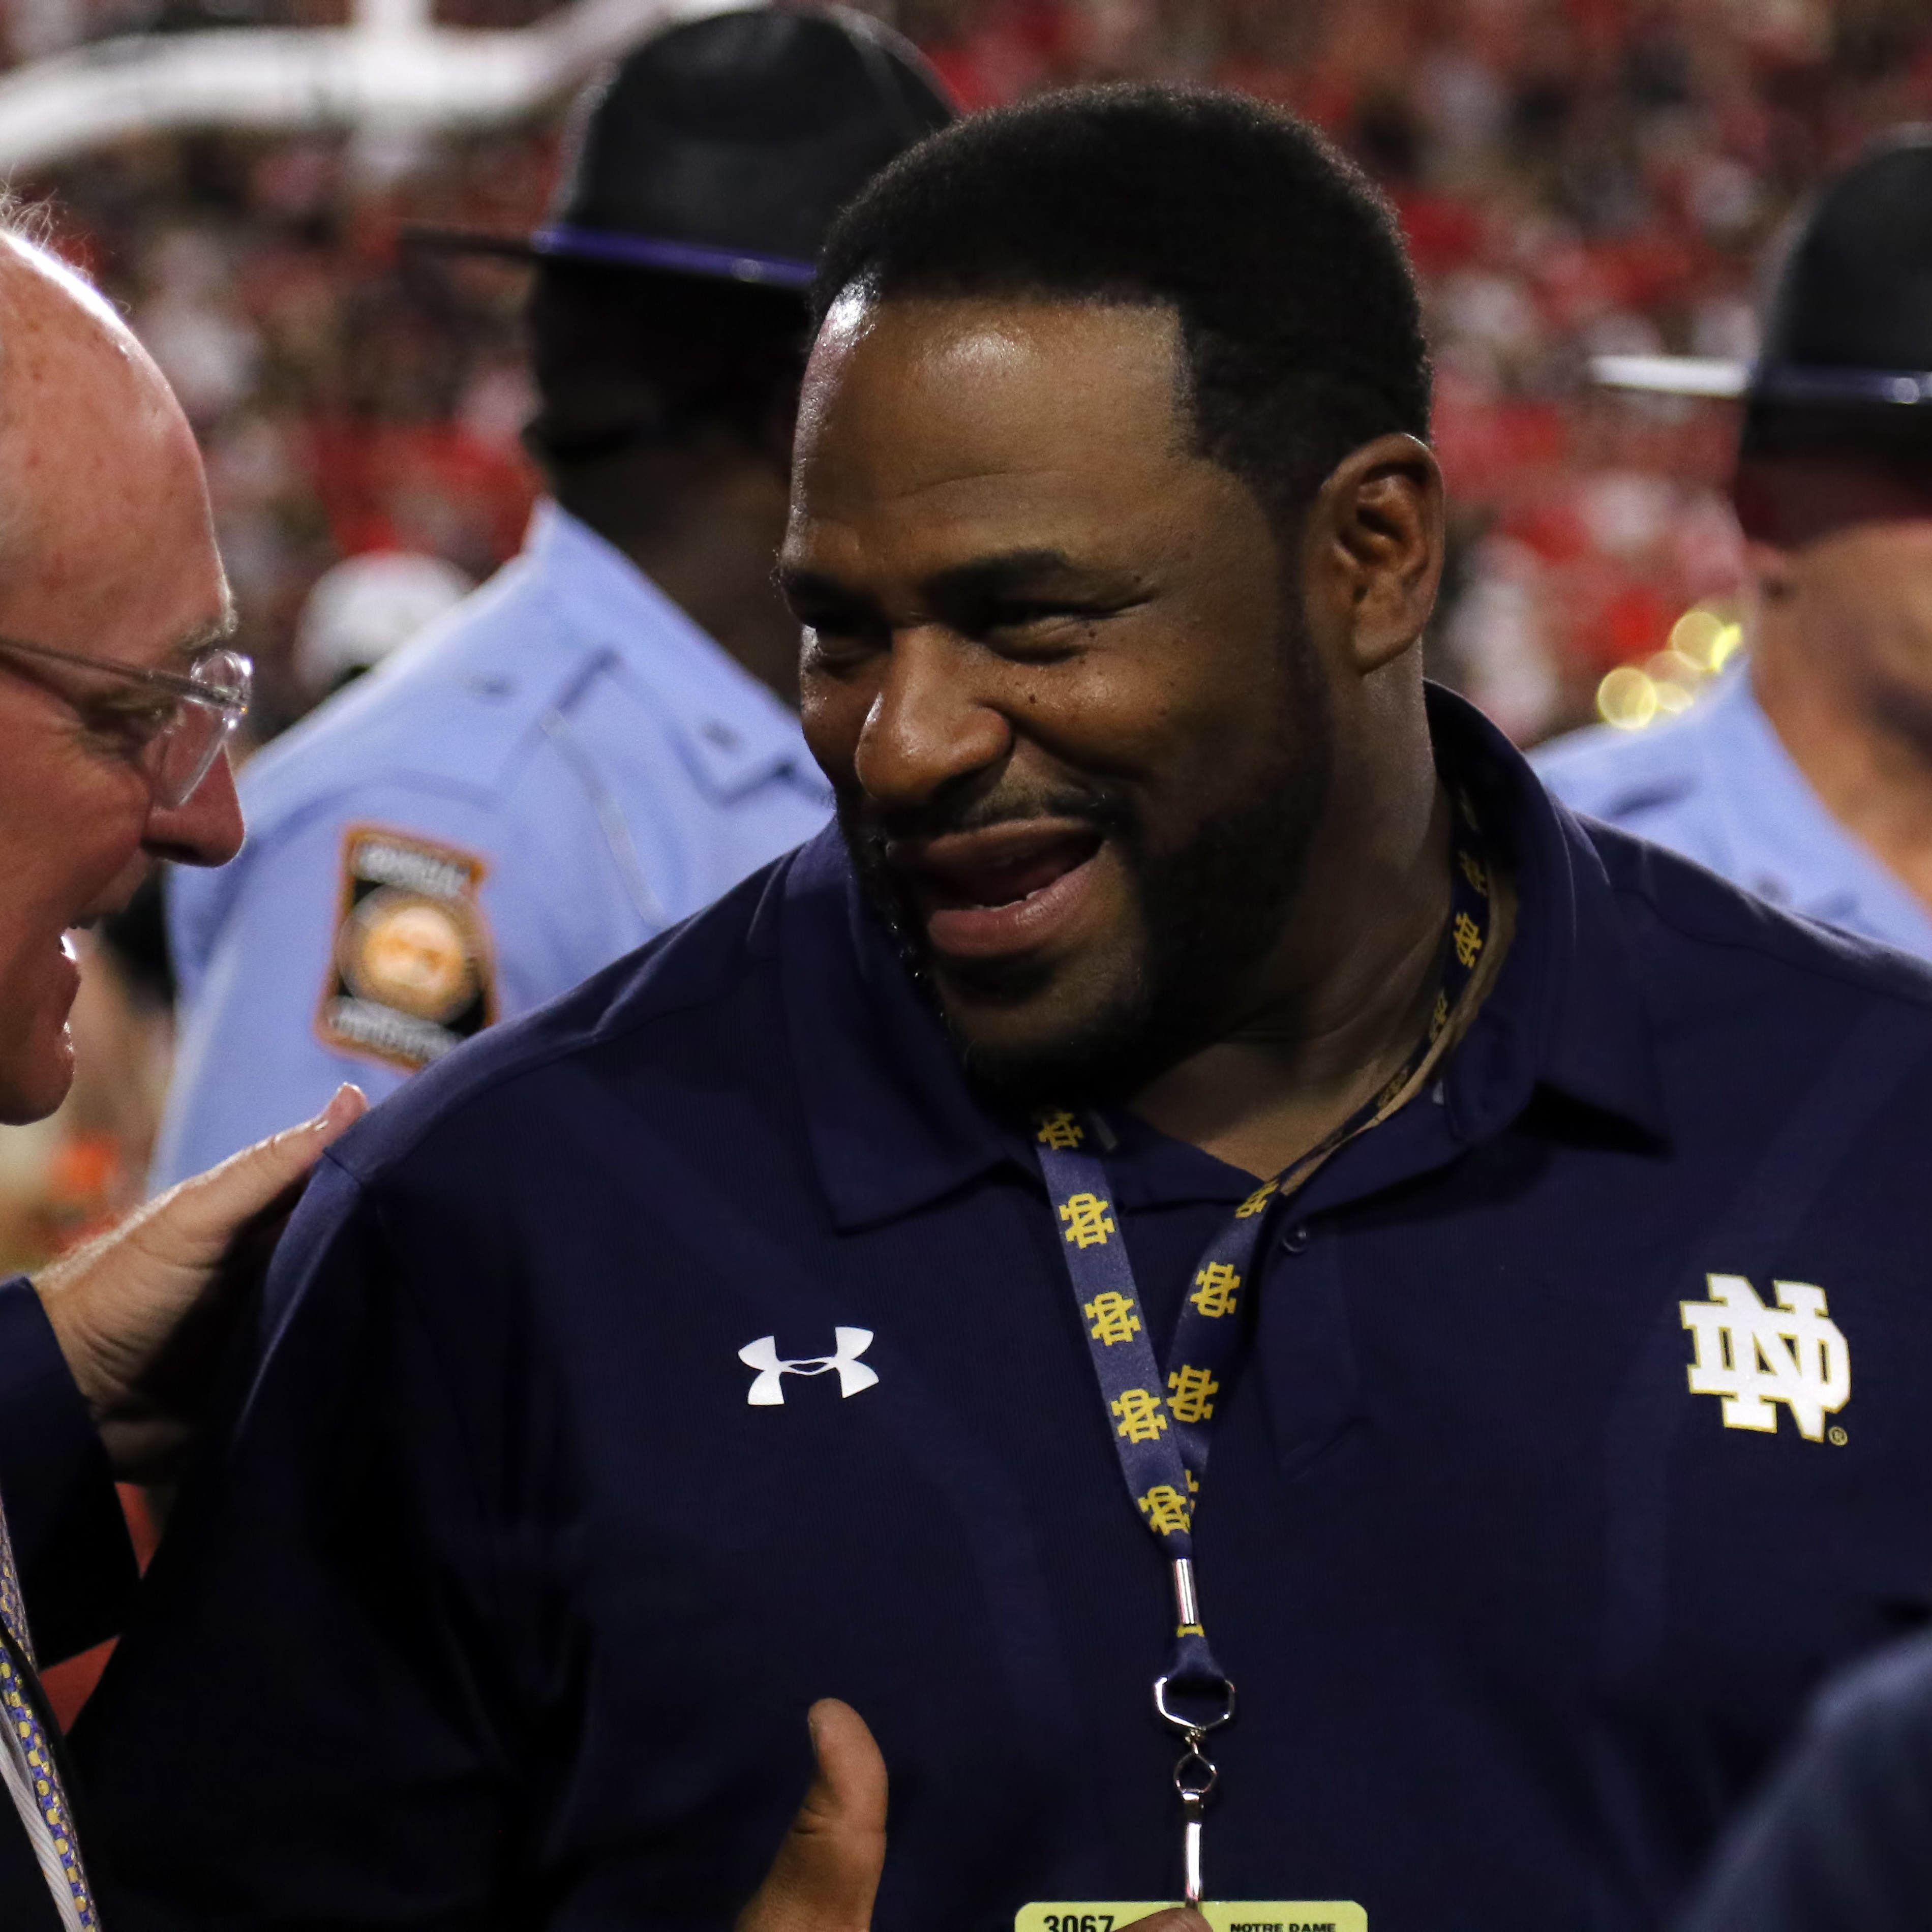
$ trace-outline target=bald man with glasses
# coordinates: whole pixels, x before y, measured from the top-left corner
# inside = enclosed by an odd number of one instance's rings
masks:
[[[248,707],[251,668],[224,643],[232,621],[194,437],[163,377],[111,310],[82,281],[15,235],[0,231],[0,1123],[38,1119],[60,1104],[73,1073],[68,1018],[80,981],[70,934],[122,908],[155,862],[220,866],[239,849],[244,828],[224,749]],[[181,1186],[95,1244],[40,1273],[0,1282],[0,1923],[10,1932],[90,1932],[98,1922],[90,1858],[68,1810],[71,1782],[36,1670],[113,1631],[137,1580],[112,1482],[169,1477],[189,1444],[246,1275],[245,1258],[321,1153],[363,1110],[361,1096],[346,1088],[320,1116]]]

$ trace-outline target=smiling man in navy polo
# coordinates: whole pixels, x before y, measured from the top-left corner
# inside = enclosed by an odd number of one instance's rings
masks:
[[[807,1773],[805,1707],[835,1694],[870,1723],[893,1779],[880,1932],[1100,1924],[1105,1901],[1174,1900],[1195,1874],[1229,1922],[1532,1932],[1658,1924],[1827,1669],[1932,1609],[1931,980],[1920,967],[1783,916],[1676,858],[1565,814],[1483,718],[1420,676],[1443,528],[1417,299],[1398,240],[1372,190],[1297,123],[1227,98],[1134,90],[1055,98],[967,122],[914,150],[847,212],[827,250],[782,578],[805,630],[806,728],[841,801],[841,826],[550,1009],[452,1054],[334,1150],[287,1237],[233,1438],[191,1496],[83,1740],[124,1884],[123,1926],[717,1928],[752,1890]]]

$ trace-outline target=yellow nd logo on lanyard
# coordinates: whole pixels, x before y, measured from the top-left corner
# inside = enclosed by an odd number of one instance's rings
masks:
[[[1469,802],[1459,796],[1450,870],[1451,902],[1430,1025],[1399,1073],[1332,1132],[1244,1201],[1204,1252],[1164,1357],[1156,1354],[1113,1205],[1107,1168],[1088,1144],[1112,1144],[1103,1120],[1064,1109],[1036,1118],[1035,1151],[1061,1238],[1061,1247],[1115,1451],[1136,1514],[1168,1561],[1174,1616],[1166,1667],[1152,1686],[1156,1713],[1183,1741],[1172,1778],[1182,1812],[1184,1898],[1223,1932],[1366,1932],[1366,1914],[1354,1904],[1284,1901],[1204,1905],[1202,1826],[1220,1774],[1206,1754],[1210,1735],[1235,1718],[1236,1688],[1210,1648],[1196,1580],[1192,1534],[1217,1412],[1234,1383],[1252,1325],[1252,1301],[1269,1219],[1337,1150],[1402,1107],[1433,1072],[1472,1012],[1494,961],[1492,882]],[[1036,1903],[1022,1908],[1016,1932],[1120,1932],[1162,1904]]]

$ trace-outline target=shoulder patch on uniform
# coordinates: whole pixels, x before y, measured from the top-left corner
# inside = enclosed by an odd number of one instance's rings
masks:
[[[331,1048],[416,1070],[435,1060],[490,1024],[496,1016],[494,975],[488,929],[476,895],[488,863],[477,855],[391,828],[365,824],[350,826],[344,835],[339,913],[316,1029]]]

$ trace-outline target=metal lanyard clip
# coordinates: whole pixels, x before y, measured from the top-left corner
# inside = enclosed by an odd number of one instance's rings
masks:
[[[1236,1710],[1234,1684],[1217,1670],[1210,1682],[1186,1688],[1186,1695],[1218,1700],[1219,1709],[1184,1712],[1174,1707],[1172,1690],[1180,1689],[1171,1672],[1157,1678],[1153,1688],[1155,1708],[1163,1721],[1182,1734],[1184,1749],[1173,1770],[1173,1784],[1180,1801],[1184,1823],[1183,1853],[1185,1902],[1198,1906],[1203,1898],[1202,1832],[1206,1808],[1218,1784],[1219,1770],[1202,1748],[1208,1734],[1232,1720]],[[1172,1568],[1178,1622],[1177,1636],[1184,1646],[1190,1637],[1204,1641],[1191,1558],[1175,1558]]]
[[[1205,1807],[1218,1780],[1218,1768],[1202,1754],[1200,1747],[1204,1732],[1196,1729],[1186,1732],[1186,1746],[1174,1769],[1174,1783],[1181,1802],[1184,1822],[1184,1900],[1190,1906],[1198,1906],[1204,1895],[1202,1856],[1202,1830]]]

